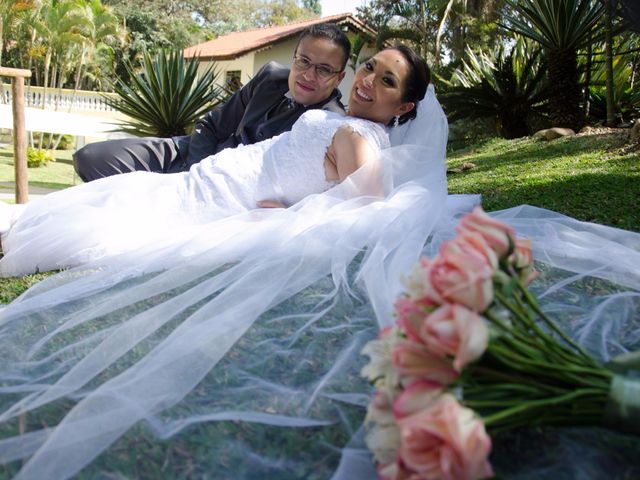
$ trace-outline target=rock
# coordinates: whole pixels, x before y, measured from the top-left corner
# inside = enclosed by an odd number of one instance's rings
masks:
[[[545,134],[545,140],[550,141],[559,138],[569,136],[573,136],[577,133],[571,129],[565,128],[554,127],[547,130]]]
[[[545,136],[548,129],[544,129],[536,132],[532,135],[533,138],[539,140],[545,140]]]
[[[475,168],[476,166],[474,163],[470,162],[463,162],[463,163],[460,167],[447,169],[447,174],[454,174],[469,170]]]
[[[634,124],[632,128],[630,130],[628,136],[629,141],[633,142],[637,142],[640,143],[640,119],[637,119]]]
[[[533,138],[543,140],[550,141],[561,137],[572,136],[576,134],[572,129],[566,128],[555,127],[547,129],[541,130],[537,132],[533,135]]]
[[[464,162],[461,167],[462,171],[464,171],[472,169],[476,167],[476,166],[474,163],[470,162]]]

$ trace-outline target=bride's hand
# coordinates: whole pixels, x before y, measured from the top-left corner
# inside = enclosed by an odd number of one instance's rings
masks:
[[[261,201],[257,201],[257,207],[260,208],[286,208],[286,206],[282,203],[278,201],[270,200],[265,200]]]

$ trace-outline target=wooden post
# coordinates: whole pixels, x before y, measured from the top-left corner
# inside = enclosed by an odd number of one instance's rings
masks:
[[[27,158],[27,140],[25,124],[24,97],[24,79],[30,77],[32,73],[28,70],[0,67],[0,76],[12,77],[12,100],[13,122],[14,155],[15,175],[15,193],[16,203],[26,203],[28,200],[28,181]]]

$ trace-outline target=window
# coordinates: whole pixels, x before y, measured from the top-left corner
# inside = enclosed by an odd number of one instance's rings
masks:
[[[236,91],[242,86],[241,81],[241,70],[233,70],[231,71],[226,71],[225,78],[225,87],[232,92]]]

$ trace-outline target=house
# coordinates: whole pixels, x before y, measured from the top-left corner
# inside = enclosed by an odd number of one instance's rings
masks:
[[[206,68],[210,62],[215,62],[219,73],[217,83],[221,85],[234,86],[247,83],[266,62],[273,60],[290,67],[293,54],[300,32],[309,26],[320,23],[334,23],[344,30],[352,41],[357,35],[366,42],[360,53],[359,59],[368,58],[374,54],[376,32],[349,13],[345,13],[327,17],[241,32],[233,33],[184,49],[185,58],[200,57],[202,69]],[[355,68],[352,62],[348,62],[345,77],[340,86],[345,104],[349,91],[355,72]]]

